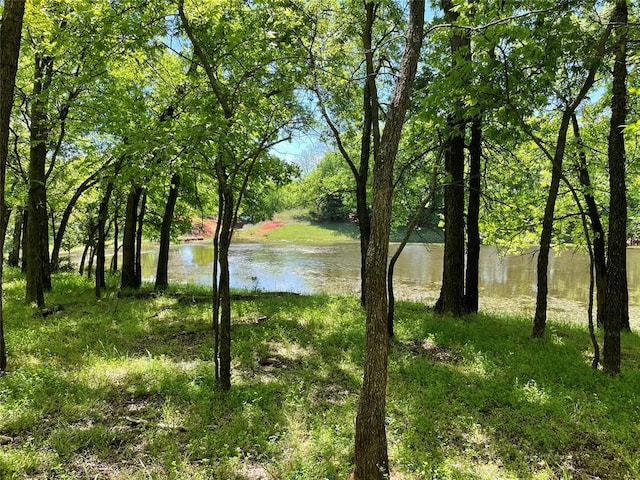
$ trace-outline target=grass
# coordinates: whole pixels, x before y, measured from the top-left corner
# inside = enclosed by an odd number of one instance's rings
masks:
[[[170,296],[141,300],[112,296],[96,301],[91,284],[70,273],[56,276],[48,302],[65,308],[46,318],[34,316],[35,310],[22,302],[24,283],[17,271],[7,270],[5,312],[10,371],[0,378],[0,434],[6,444],[0,447],[0,479],[283,479],[345,479],[353,466],[352,446],[364,351],[364,317],[356,298],[335,296],[262,297],[234,303],[233,338],[233,386],[230,393],[219,392],[213,379],[209,305],[180,303]],[[589,338],[585,329],[563,325],[551,325],[546,339],[531,341],[528,320],[479,314],[462,320],[436,317],[420,304],[400,302],[397,308],[397,337],[391,343],[387,415],[390,456],[394,479],[638,478],[640,474],[640,339],[634,334],[624,335],[624,372],[614,379],[590,368]]]
[[[247,226],[236,231],[234,235],[237,240],[243,241],[261,241],[328,244],[343,242],[358,242],[360,234],[357,223],[353,222],[315,222],[304,210],[292,210],[279,213],[274,216],[273,220]],[[442,242],[442,236],[441,232],[417,231],[412,234],[411,242]],[[391,241],[400,241],[404,233],[403,228],[392,232]]]

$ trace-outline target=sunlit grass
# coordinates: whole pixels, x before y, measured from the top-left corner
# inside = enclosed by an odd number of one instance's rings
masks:
[[[145,299],[120,298],[110,293],[96,301],[91,283],[72,274],[57,275],[48,304],[60,304],[64,309],[43,319],[35,307],[23,304],[24,284],[18,272],[9,269],[5,296],[10,371],[0,378],[0,433],[7,441],[0,449],[0,478],[211,479],[344,479],[352,468],[354,426],[364,358],[364,315],[356,298],[333,296],[259,297],[233,302],[233,389],[227,393],[217,390],[212,367],[212,341],[209,303],[180,302],[174,294]],[[640,341],[635,334],[624,335],[623,375],[613,379],[589,368],[590,343],[585,329],[552,323],[544,340],[531,340],[528,320],[479,314],[462,320],[436,317],[419,303],[398,302],[396,338],[391,341],[387,417],[390,456],[394,480],[441,479],[478,479],[636,478],[640,473]],[[206,288],[188,289],[195,296],[207,296]]]

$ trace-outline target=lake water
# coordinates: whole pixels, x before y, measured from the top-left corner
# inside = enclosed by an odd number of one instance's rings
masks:
[[[320,246],[298,245],[286,243],[233,243],[230,255],[231,287],[302,293],[318,293],[359,294],[359,243],[349,243]],[[502,256],[493,247],[482,247],[480,262],[480,310],[508,312],[532,315],[535,309],[536,281],[536,256],[534,251],[521,255]],[[589,286],[588,257],[582,253],[563,251],[551,256],[549,264],[549,317],[556,320],[581,321],[585,319]],[[408,244],[396,265],[394,285],[397,297],[433,304],[438,296],[441,282],[443,249],[441,245],[425,244]],[[169,261],[169,282],[212,285],[213,248],[210,242],[194,242],[171,246]],[[640,319],[640,248],[629,248],[628,253],[628,280],[632,322]],[[157,262],[157,251],[147,250],[142,256],[143,277],[147,281],[153,281]]]

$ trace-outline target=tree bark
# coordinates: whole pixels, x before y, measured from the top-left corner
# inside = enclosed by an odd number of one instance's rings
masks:
[[[51,255],[51,271],[56,272],[59,268],[59,256],[62,245],[62,241],[71,215],[76,204],[84,192],[96,184],[98,181],[97,177],[99,172],[95,172],[80,184],[67,204],[60,220],[60,224],[56,233],[54,236],[54,242]]]
[[[623,131],[626,121],[626,92],[627,70],[626,64],[628,8],[626,0],[616,0],[614,13],[615,37],[615,61],[613,73],[611,113],[608,147],[608,156],[610,192],[608,250],[608,267],[606,305],[606,320],[604,327],[603,370],[613,375],[620,373],[621,357],[621,330],[629,328],[627,277],[626,264],[626,234],[627,212],[626,187],[626,157]]]
[[[118,221],[119,217],[119,205],[117,202],[113,220],[114,230],[114,239],[113,254],[110,266],[111,273],[116,273],[118,269],[118,264],[119,242],[119,225]]]
[[[396,83],[387,114],[384,131],[381,139],[379,157],[375,159],[374,172],[374,190],[371,240],[367,251],[366,304],[366,348],[362,388],[356,421],[355,448],[355,479],[360,480],[381,480],[389,476],[389,467],[385,425],[388,345],[387,328],[388,304],[386,286],[386,279],[392,203],[393,171],[403,124],[415,78],[423,34],[425,2],[421,0],[409,1],[410,9],[406,45]]]
[[[31,108],[29,182],[28,200],[27,204],[28,212],[26,251],[27,262],[26,283],[26,302],[36,302],[39,308],[44,307],[44,291],[51,288],[48,242],[49,236],[46,191],[46,167],[48,134],[47,117],[47,95],[53,68],[53,60],[49,57],[36,53],[32,103]]]
[[[156,290],[165,290],[168,286],[168,267],[169,251],[171,235],[171,230],[174,212],[178,197],[181,180],[181,176],[176,172],[172,177],[171,184],[161,226],[158,262],[156,274],[155,287]]]
[[[98,221],[98,235],[96,247],[96,265],[95,288],[96,297],[100,299],[101,291],[102,289],[106,288],[105,269],[105,254],[106,232],[105,232],[108,215],[110,199],[114,188],[113,182],[109,182],[99,208]]]
[[[219,277],[218,288],[220,314],[219,319],[219,386],[227,392],[231,387],[231,307],[229,262],[228,257],[231,241],[234,217],[234,201],[232,187],[225,182],[223,174],[218,174],[218,188],[223,199],[221,220],[219,233],[218,250]]]
[[[593,234],[592,245],[593,243],[593,264],[595,272],[595,281],[597,296],[597,305],[596,322],[598,327],[602,327],[606,320],[606,311],[605,307],[607,270],[605,234],[596,202],[592,192],[592,185],[587,164],[586,150],[583,143],[577,118],[575,114],[572,117],[573,132],[578,145],[578,177],[583,189],[583,195],[587,208],[587,213],[589,217]]]
[[[460,316],[465,312],[465,271],[464,267],[465,249],[465,185],[464,181],[465,161],[465,131],[467,122],[462,107],[456,103],[453,113],[448,116],[447,121],[448,136],[444,145],[445,169],[448,177],[444,187],[444,216],[445,230],[443,272],[441,292],[435,307],[436,313]],[[462,55],[465,62],[470,59],[470,34],[465,31],[453,31],[450,42],[450,47],[453,70],[459,62],[458,56]],[[445,15],[445,21],[452,24],[456,21],[460,14],[454,11],[452,0],[442,0],[442,5]]]
[[[146,190],[143,190],[142,196],[140,204],[140,209],[137,220],[136,242],[135,253],[135,287],[136,289],[140,287],[142,283],[142,274],[141,257],[143,230],[144,219],[146,212],[146,205],[147,197]]]
[[[481,168],[482,146],[482,117],[475,117],[472,122],[471,129],[471,140],[469,150],[469,191],[467,215],[467,256],[465,290],[464,302],[466,311],[475,313],[479,310],[479,263],[481,243],[479,225],[479,218],[481,195]]]
[[[23,223],[24,213],[22,207],[15,208],[14,220],[14,224],[13,239],[12,249],[8,257],[8,265],[12,267],[18,267],[20,263],[20,255],[22,238],[23,228]]]
[[[127,200],[123,238],[122,245],[123,252],[121,282],[121,288],[136,288],[136,233],[138,206],[143,189],[140,185],[135,185],[131,190]]]
[[[13,106],[14,92],[21,38],[22,24],[25,7],[25,0],[5,0],[4,10],[2,16],[2,22],[0,26],[0,216],[4,217],[4,213],[6,209],[5,191],[6,177],[6,169],[8,158],[8,143],[11,111]],[[5,372],[7,366],[6,347],[4,335],[4,318],[2,298],[3,294],[3,279],[4,235],[0,235],[0,371]]]

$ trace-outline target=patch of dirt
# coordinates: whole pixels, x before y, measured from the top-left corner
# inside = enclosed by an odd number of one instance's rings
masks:
[[[417,340],[409,340],[402,345],[414,354],[414,355],[425,356],[435,363],[440,363],[457,364],[462,360],[461,355],[452,348],[436,344],[429,340],[425,340],[421,341]]]
[[[253,233],[257,235],[261,235],[278,228],[282,226],[283,226],[283,222],[275,220],[271,220],[263,223],[259,225]]]
[[[244,477],[248,480],[271,480],[275,477],[270,474],[268,470],[264,466],[254,464],[250,464],[243,467],[241,472]]]

